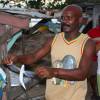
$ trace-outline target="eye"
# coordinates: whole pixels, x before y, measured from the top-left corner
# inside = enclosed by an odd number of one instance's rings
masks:
[[[61,16],[61,21],[72,20],[74,18],[71,16]]]
[[[68,16],[61,16],[61,21],[67,20],[68,18]]]

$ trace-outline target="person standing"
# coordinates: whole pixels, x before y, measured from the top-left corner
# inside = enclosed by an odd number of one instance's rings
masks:
[[[90,79],[94,94],[95,98],[97,95],[99,95],[100,96],[100,17],[98,21],[99,25],[94,28],[90,29],[87,33],[96,43],[96,53],[93,58],[93,62],[94,62],[91,74]],[[98,89],[98,94],[97,93],[97,87]],[[100,99],[100,97],[98,98]]]
[[[87,34],[83,34],[79,32],[79,25],[82,18],[82,11],[81,7],[78,6],[73,4],[66,7],[62,10],[61,20],[61,24],[62,32],[57,34],[56,35],[53,40],[51,37],[40,49],[33,54],[29,55],[9,56],[5,58],[1,63],[8,64],[12,62],[18,62],[26,64],[32,64],[36,62],[41,59],[49,53],[51,53],[51,59],[52,65],[51,67],[43,66],[38,66],[35,71],[38,76],[42,78],[47,78],[46,86],[46,90],[45,95],[46,100],[84,100],[86,99],[87,89],[87,79],[86,79],[91,68],[92,62],[92,56],[94,55],[95,51],[95,43],[89,38]]]

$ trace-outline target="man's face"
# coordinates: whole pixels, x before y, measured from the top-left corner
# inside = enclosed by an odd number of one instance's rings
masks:
[[[69,32],[74,32],[78,27],[79,29],[79,16],[77,14],[76,15],[74,11],[66,10],[65,10],[62,15],[61,20],[61,26],[62,24],[61,28],[62,26],[62,31],[64,32],[71,33]]]

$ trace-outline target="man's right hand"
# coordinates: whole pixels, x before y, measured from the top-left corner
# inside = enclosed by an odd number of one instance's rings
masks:
[[[14,54],[9,54],[8,56],[4,57],[4,58],[1,63],[4,64],[8,65],[13,63],[16,59],[16,55]]]

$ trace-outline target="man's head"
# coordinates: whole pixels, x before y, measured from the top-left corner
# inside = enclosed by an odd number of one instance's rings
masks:
[[[66,7],[65,7],[62,12],[61,21],[62,27],[61,25],[62,31],[69,33],[74,32],[74,31],[79,29],[79,25],[81,20],[82,14],[82,8],[80,6],[74,5],[70,5]]]

